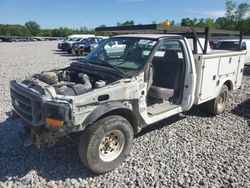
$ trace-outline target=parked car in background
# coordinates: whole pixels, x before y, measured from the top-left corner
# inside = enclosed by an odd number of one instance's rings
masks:
[[[80,34],[76,34],[78,35],[71,35],[66,38],[65,39],[63,42],[58,44],[58,49],[60,49],[64,51],[68,51],[71,52],[71,46],[73,43],[82,41],[87,38],[91,37],[95,37],[95,35],[89,34],[84,35]]]
[[[61,38],[59,37],[47,37],[31,36],[27,37],[29,36],[0,36],[0,41],[5,42],[28,42],[35,41],[33,42],[40,41],[47,41],[58,40]]]
[[[18,41],[16,37],[14,36],[5,36],[0,38],[3,40],[1,41],[6,42],[17,42]]]
[[[192,39],[189,38],[187,39],[192,50],[193,51],[195,51],[194,45],[195,46],[197,47],[197,52],[198,54],[202,54],[203,52],[202,48],[204,48],[205,40],[205,38],[199,38],[199,39],[201,46],[199,44],[197,40],[195,45],[194,42],[196,42]],[[211,51],[210,43],[208,43],[207,53],[210,53]]]
[[[212,49],[216,48],[217,45],[220,40],[216,39],[211,39],[210,41],[209,39],[210,48]]]
[[[72,44],[72,54],[80,56],[78,55],[85,55],[83,54],[88,53],[90,52],[105,40],[104,38],[100,37],[91,37],[86,39],[81,42],[77,42]],[[106,36],[105,38],[107,38]]]
[[[8,42],[23,42],[27,41],[27,37],[14,36],[10,36],[8,37],[4,37],[3,41]]]
[[[66,42],[70,40],[73,40],[73,38],[79,36],[77,35],[69,35],[68,37],[64,38],[62,42],[58,43],[58,49],[62,49],[62,43]]]
[[[216,50],[224,50],[237,51],[239,48],[239,41],[235,39],[235,40],[233,39],[231,40],[225,40],[219,41],[215,47]],[[245,63],[246,65],[250,65],[250,39],[243,39],[241,46],[241,50],[246,50],[247,54],[246,52]]]

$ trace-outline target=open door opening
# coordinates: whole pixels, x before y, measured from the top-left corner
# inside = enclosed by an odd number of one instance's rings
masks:
[[[152,71],[150,71],[152,75],[152,82],[149,81],[150,85],[147,95],[147,107],[148,115],[153,116],[175,108],[179,107],[182,101],[185,72],[185,66],[184,51],[181,42],[178,40],[166,40],[161,43],[159,47],[155,53],[153,58],[151,67]]]

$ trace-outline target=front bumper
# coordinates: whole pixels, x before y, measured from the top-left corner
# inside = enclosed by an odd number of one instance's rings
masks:
[[[78,55],[78,48],[72,48],[71,52],[72,52],[73,55]]]
[[[58,49],[62,49],[62,43],[58,43]]]
[[[70,44],[68,43],[62,43],[62,50],[65,51],[70,51],[72,48]]]
[[[34,125],[36,128],[45,124],[44,115],[44,108],[45,100],[42,95],[35,92],[26,86],[22,84],[18,83],[14,80],[10,82],[10,92],[12,101],[12,105],[15,112],[24,120],[30,124]]]
[[[10,84],[10,90],[12,102],[13,110],[17,113],[20,118],[24,120],[28,123],[30,128],[37,128],[42,126],[43,125],[47,125],[46,118],[49,119],[57,120],[61,121],[63,126],[57,128],[67,128],[63,125],[69,125],[70,121],[70,107],[67,103],[59,102],[48,101],[45,97],[45,96],[37,93],[27,86],[22,84],[15,81],[11,81]]]

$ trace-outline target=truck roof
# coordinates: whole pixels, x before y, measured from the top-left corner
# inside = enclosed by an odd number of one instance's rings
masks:
[[[113,37],[131,37],[140,38],[144,38],[157,39],[167,37],[176,37],[181,35],[167,34],[125,34],[123,35],[117,35]]]

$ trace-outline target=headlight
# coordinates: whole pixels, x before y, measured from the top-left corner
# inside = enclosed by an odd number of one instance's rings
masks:
[[[54,126],[58,128],[62,127],[63,123],[69,120],[69,116],[70,108],[68,105],[59,103],[46,103],[45,106],[45,110],[46,124],[52,126]]]

